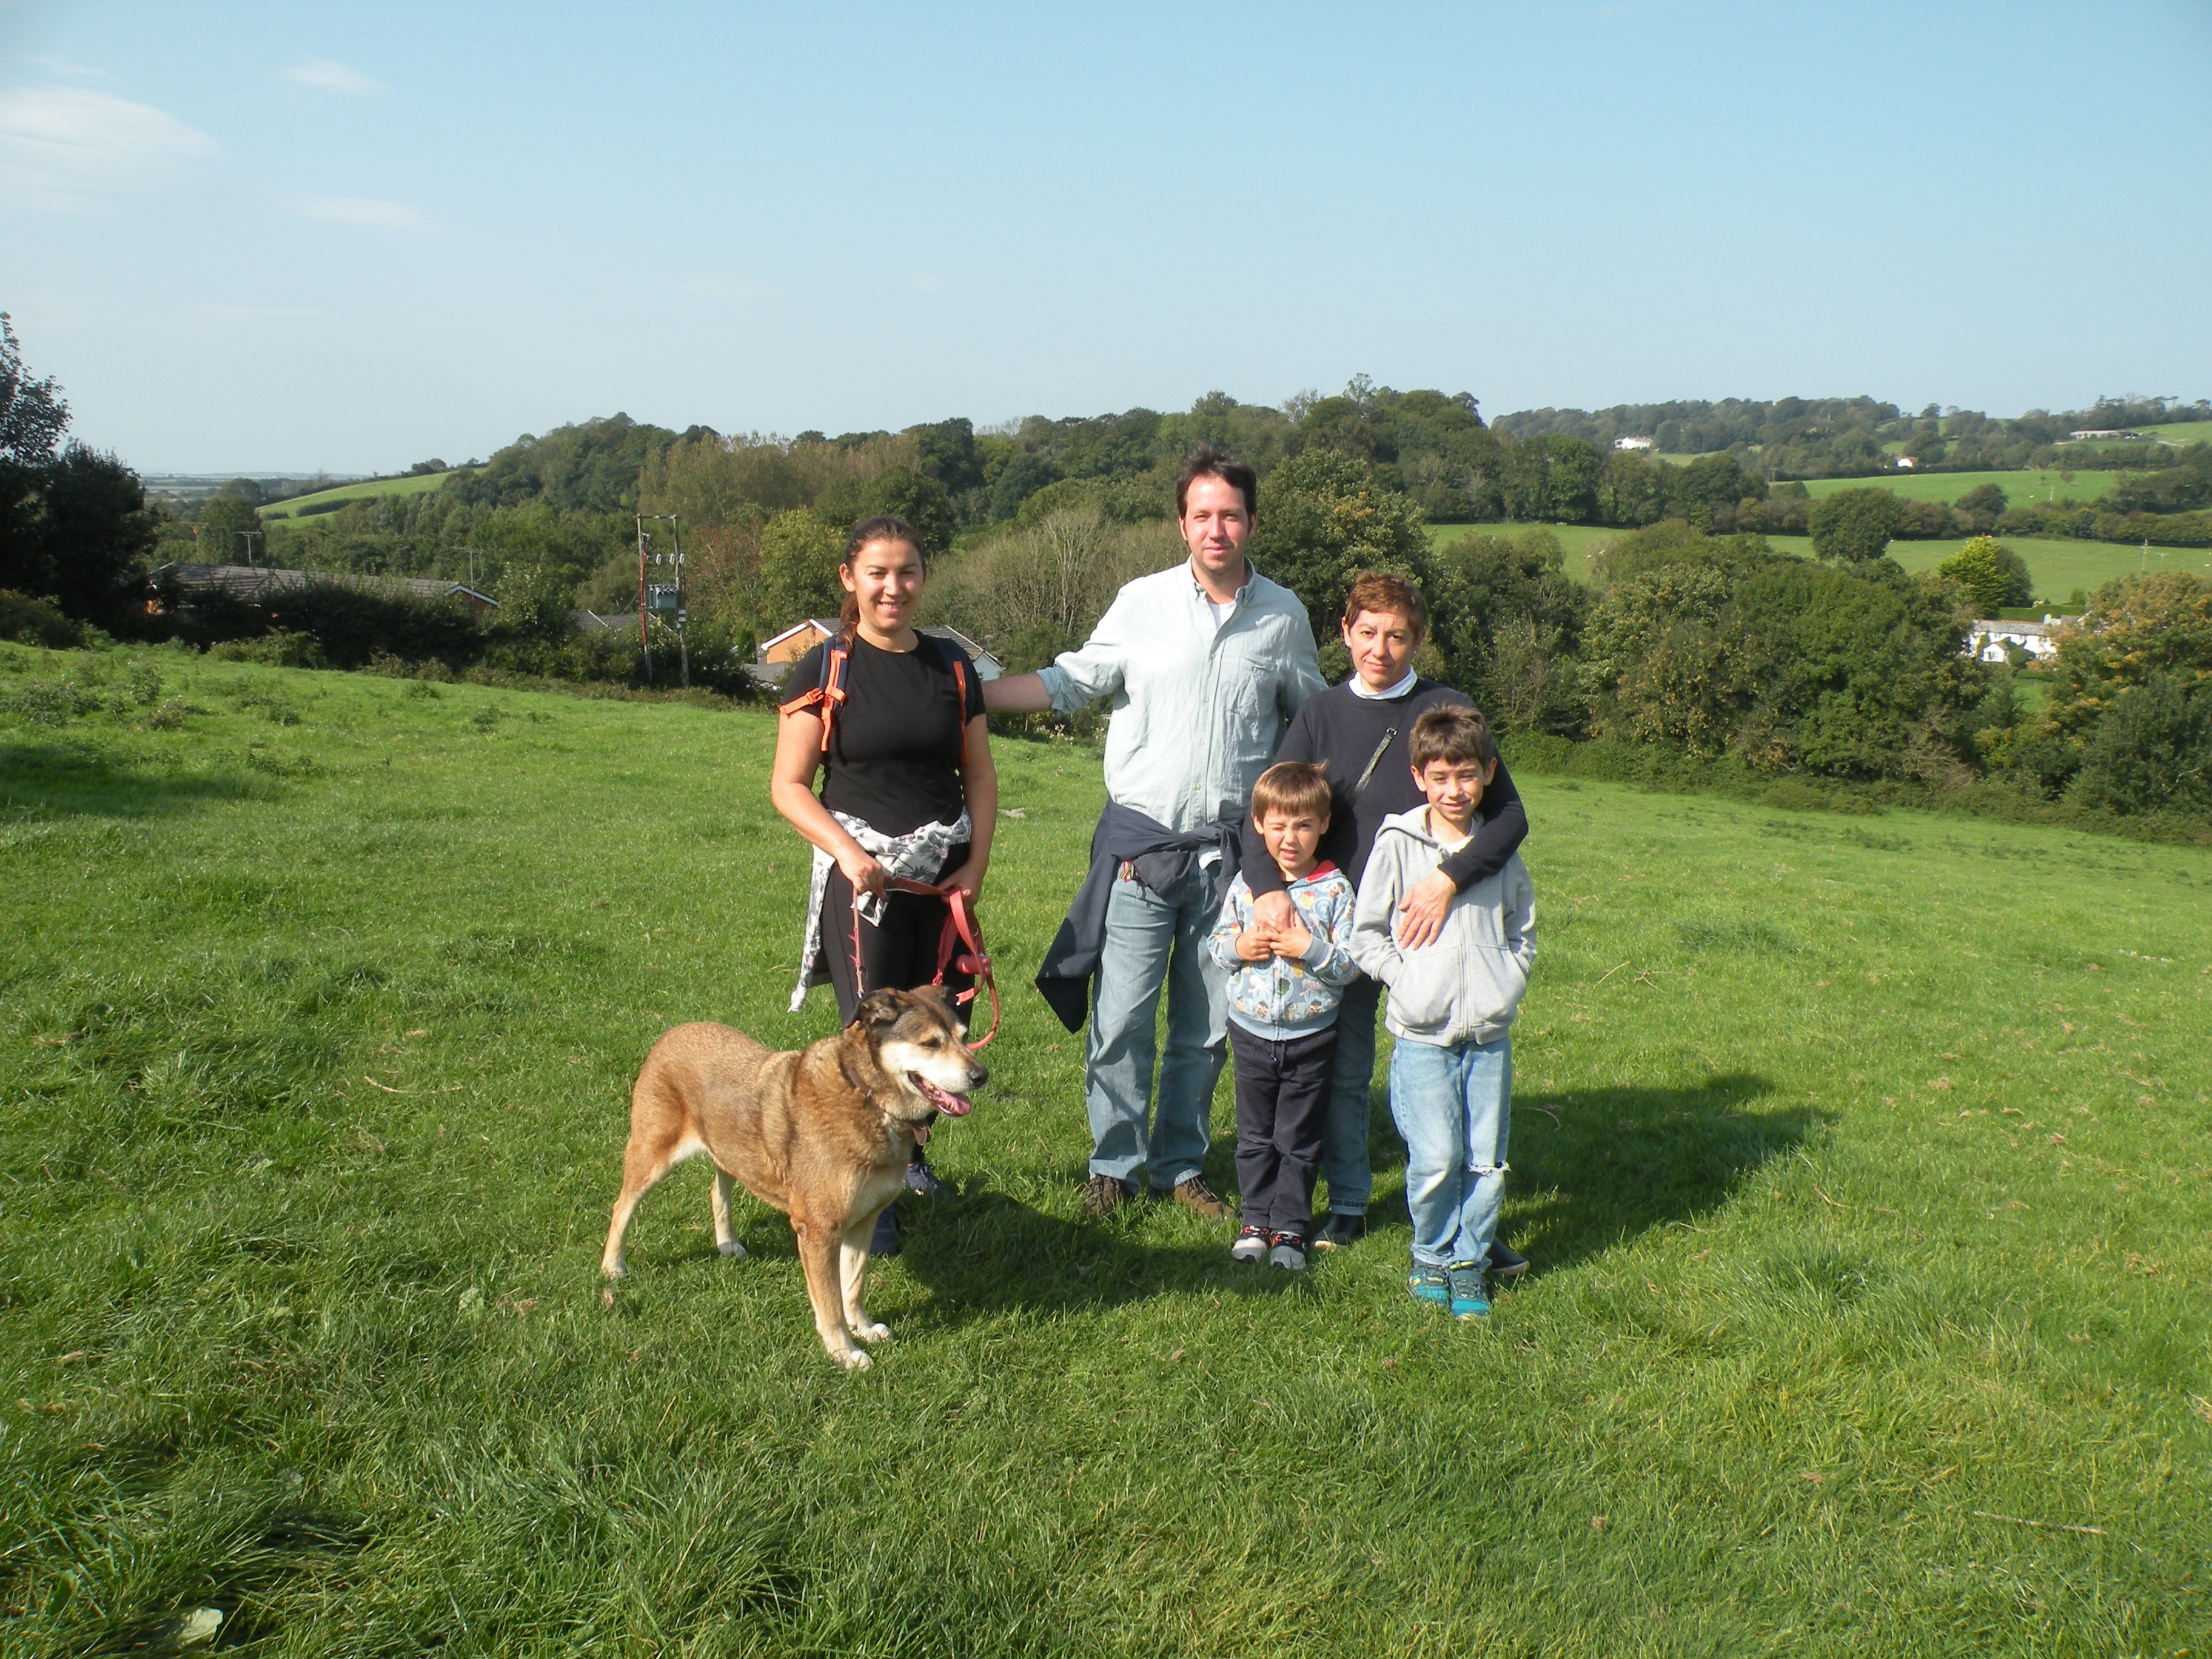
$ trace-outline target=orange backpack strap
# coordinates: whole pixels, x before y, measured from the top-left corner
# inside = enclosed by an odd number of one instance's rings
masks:
[[[849,652],[842,637],[829,642],[824,648],[819,682],[815,688],[780,705],[780,714],[788,715],[819,707],[822,728],[821,750],[826,754],[830,748],[836,715],[847,697],[845,681]]]

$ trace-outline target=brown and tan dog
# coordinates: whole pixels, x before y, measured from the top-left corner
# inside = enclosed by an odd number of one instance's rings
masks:
[[[695,1022],[668,1030],[648,1054],[634,1089],[630,1135],[601,1267],[609,1278],[624,1273],[623,1235],[641,1197],[678,1163],[704,1152],[716,1166],[711,1207],[718,1247],[725,1256],[744,1255],[730,1223],[729,1198],[733,1181],[787,1215],[795,1233],[817,1330],[831,1358],[849,1369],[872,1364],[854,1342],[886,1342],[891,1333],[868,1316],[861,1299],[870,1239],[878,1215],[901,1189],[902,1170],[939,1114],[965,1116],[988,1074],[969,1049],[952,1005],[939,988],[870,992],[845,1030],[796,1053],[774,1051],[726,1024]]]

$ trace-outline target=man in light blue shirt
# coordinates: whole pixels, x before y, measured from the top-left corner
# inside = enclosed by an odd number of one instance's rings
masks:
[[[1177,486],[1178,523],[1190,556],[1183,564],[1125,585],[1084,647],[1036,672],[985,683],[986,708],[997,712],[1072,711],[1102,696],[1115,699],[1103,761],[1109,804],[1093,839],[1091,871],[1037,978],[1040,988],[1071,1030],[1090,1016],[1085,1092],[1094,1146],[1084,1207],[1103,1215],[1134,1196],[1139,1168],[1153,1188],[1211,1218],[1227,1210],[1203,1178],[1212,1097],[1224,1054],[1226,971],[1212,962],[1206,943],[1235,865],[1249,793],[1300,705],[1323,688],[1307,611],[1297,595],[1253,570],[1243,552],[1253,523],[1257,484],[1251,468],[1203,448],[1187,463]],[[1162,988],[1168,992],[1168,1038],[1154,1105],[1155,1018]]]

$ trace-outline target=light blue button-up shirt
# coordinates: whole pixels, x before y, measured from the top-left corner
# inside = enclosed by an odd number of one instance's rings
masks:
[[[1294,593],[1250,568],[1229,617],[1218,624],[1188,562],[1125,584],[1085,644],[1039,672],[1056,710],[1068,713],[1103,696],[1115,698],[1104,755],[1104,779],[1109,798],[1180,832],[1194,831],[1220,817],[1242,818],[1257,777],[1270,763],[1291,717],[1306,700],[1324,689],[1306,608]]]

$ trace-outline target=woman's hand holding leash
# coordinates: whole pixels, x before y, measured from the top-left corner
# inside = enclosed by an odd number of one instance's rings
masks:
[[[946,889],[958,889],[971,906],[979,899],[986,869],[984,862],[971,857],[966,863],[944,878],[942,884]]]
[[[857,899],[866,896],[880,897],[884,891],[885,872],[878,860],[848,836],[845,846],[838,849],[834,855],[839,868]]]

